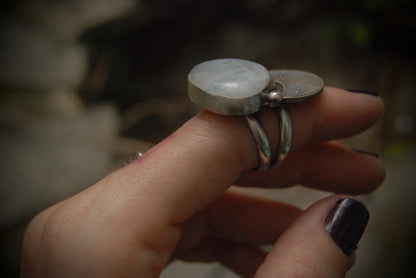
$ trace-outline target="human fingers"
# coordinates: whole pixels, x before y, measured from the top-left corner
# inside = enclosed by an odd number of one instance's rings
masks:
[[[132,202],[133,208],[141,205],[150,203],[158,206],[162,205],[168,209],[163,210],[165,218],[176,223],[180,223],[208,205],[219,196],[240,176],[241,172],[257,167],[258,161],[258,155],[253,138],[244,120],[239,117],[225,117],[206,112],[199,115],[191,120],[166,140],[135,162],[110,176],[108,184],[112,184],[113,190]],[[312,141],[329,140],[356,134],[368,128],[377,121],[381,114],[383,109],[382,101],[377,97],[361,94],[352,93],[334,88],[325,88],[324,92],[315,99],[291,106],[293,123],[293,150],[297,150]],[[264,122],[266,130],[277,130],[274,114],[268,111]],[[136,200],[142,198],[146,195],[146,200]]]
[[[385,167],[382,161],[375,155],[359,151],[349,149],[335,142],[321,142],[308,145],[290,154],[281,165],[267,172],[258,172],[248,171],[243,174],[236,183],[237,185],[264,187],[285,187],[298,184],[317,189],[339,193],[358,194],[368,193],[382,183],[385,175]]]
[[[182,237],[183,223],[211,204],[216,199],[223,194],[242,172],[258,166],[258,155],[256,145],[244,119],[240,117],[225,117],[206,112],[192,119],[175,133],[133,163],[113,173],[86,191],[60,204],[42,225],[33,224],[26,234],[28,238],[37,231],[42,230],[45,249],[31,250],[24,252],[38,252],[37,258],[46,258],[42,260],[47,266],[47,258],[53,256],[53,264],[41,269],[50,273],[55,271],[62,277],[66,271],[75,271],[124,275],[125,273],[156,276],[167,262]],[[340,136],[349,136],[364,130],[376,121],[382,110],[382,103],[378,98],[362,94],[355,94],[327,87],[322,94],[314,100],[292,106],[293,132],[293,150],[297,150],[311,141],[335,139]],[[265,129],[277,132],[277,121],[272,111],[261,112]],[[72,264],[65,268],[51,267],[71,259]],[[38,268],[42,268],[42,264],[36,264]]]
[[[323,93],[316,98],[309,101],[296,103],[290,107],[293,124],[293,149],[304,146],[309,142],[324,141],[345,138],[371,127],[381,116],[384,110],[384,105],[381,98],[373,94],[346,91],[338,88],[329,87],[325,87]]]
[[[225,193],[211,205],[202,213],[198,214],[193,217],[183,225],[182,239],[175,251],[175,255],[179,255],[184,252],[195,247],[204,237],[211,237],[224,240],[228,240],[257,246],[274,243],[277,239],[302,212],[299,208],[297,208],[292,205],[280,202],[256,195],[244,189],[233,187]]]
[[[93,191],[98,203],[106,204],[105,208],[109,213],[104,215],[111,217],[104,222],[119,223],[130,228],[124,230],[125,238],[148,240],[155,239],[154,245],[169,246],[166,250],[165,258],[172,252],[181,238],[182,232],[181,228],[183,223],[208,206],[226,191],[229,187],[243,172],[256,167],[258,163],[257,147],[246,123],[241,117],[226,117],[207,112],[204,112],[191,120],[167,139],[134,162],[109,176],[96,186]],[[380,98],[363,94],[356,94],[333,88],[325,88],[324,92],[313,100],[292,106],[293,132],[293,150],[297,150],[312,141],[336,139],[340,136],[350,136],[366,129],[376,122],[383,108]],[[272,111],[266,111],[261,113],[266,130],[276,131],[277,119]],[[141,212],[147,212],[144,216]]]
[[[302,212],[302,210],[292,205],[263,197],[241,189],[235,188],[231,188],[235,190],[229,190],[208,209],[209,224],[211,228],[208,235],[224,239],[238,241],[255,245],[263,245],[273,243],[292,223]]]
[[[267,256],[260,246],[273,244],[278,238],[303,211],[291,205],[279,202],[256,195],[244,189],[233,187],[217,200],[204,212],[195,216],[184,224],[182,238],[171,259],[180,259],[188,261],[213,262],[219,262],[242,277],[252,277]]]
[[[195,262],[218,262],[239,275],[240,276],[249,278],[253,277],[255,273],[263,262],[265,260],[266,254],[262,249],[256,246],[245,243],[209,237],[206,237],[194,248],[182,254],[179,258],[186,261]]]
[[[318,202],[312,206],[301,216],[292,225],[278,240],[255,276],[257,278],[280,277],[299,277],[303,278],[328,277],[344,277],[349,268],[353,265],[354,259],[353,253],[363,233],[369,217],[368,211],[363,204],[347,196],[332,196]]]

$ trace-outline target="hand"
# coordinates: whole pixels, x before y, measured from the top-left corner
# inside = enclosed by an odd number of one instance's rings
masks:
[[[293,128],[292,152],[278,168],[263,172],[249,171],[258,165],[258,152],[248,126],[242,117],[225,117],[206,112],[201,113],[139,159],[111,174],[86,190],[45,210],[32,221],[25,234],[22,264],[22,277],[157,277],[169,261],[176,258],[206,261],[219,261],[243,277],[343,277],[352,264],[354,256],[350,255],[365,226],[366,210],[349,195],[335,195],[317,202],[304,212],[293,206],[248,194],[243,188],[229,187],[233,184],[264,187],[284,187],[296,184],[343,194],[367,193],[379,185],[384,177],[384,165],[376,157],[352,151],[336,143],[326,141],[347,137],[365,130],[374,124],[382,113],[383,105],[379,97],[326,87],[323,93],[313,100],[291,105]],[[272,112],[264,111],[261,116],[266,130],[275,130],[277,120]],[[265,254],[258,246],[275,243],[271,253]],[[338,229],[349,232],[338,237]],[[344,214],[354,214],[352,218],[345,219]],[[334,207],[343,213],[334,215]]]

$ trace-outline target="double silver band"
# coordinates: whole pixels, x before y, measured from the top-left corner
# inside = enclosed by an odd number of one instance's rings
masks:
[[[256,142],[259,154],[259,164],[256,170],[266,170],[276,166],[283,160],[284,160],[289,152],[291,146],[292,132],[292,127],[291,120],[288,108],[284,103],[278,107],[278,113],[280,132],[280,138],[276,153],[272,156],[271,150],[271,146],[267,136],[267,134],[256,113],[247,115],[245,115],[246,120]]]

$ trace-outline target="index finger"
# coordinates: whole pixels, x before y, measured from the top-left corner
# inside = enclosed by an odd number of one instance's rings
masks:
[[[152,210],[152,217],[165,220],[170,223],[179,224],[198,212],[220,196],[240,175],[243,171],[255,168],[258,164],[258,154],[255,142],[243,117],[226,117],[207,112],[203,112],[190,120],[182,127],[139,159],[109,176],[106,183],[106,191],[110,193],[112,202],[116,203],[118,209],[125,209],[127,214],[133,211]],[[292,149],[296,150],[313,141],[331,140],[354,135],[372,126],[382,114],[383,106],[381,99],[370,95],[353,93],[333,88],[325,88],[322,94],[315,99],[291,106],[293,129]],[[263,121],[266,130],[277,130],[277,119],[266,115],[268,120]],[[367,163],[377,163],[372,161]]]

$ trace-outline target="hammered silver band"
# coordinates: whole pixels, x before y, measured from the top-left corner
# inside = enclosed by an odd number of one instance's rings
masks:
[[[276,166],[285,159],[289,151],[291,146],[292,130],[291,120],[288,108],[286,105],[282,104],[282,105],[278,107],[278,113],[280,133],[280,138],[276,153],[272,155],[271,150],[271,146],[267,136],[267,134],[256,113],[247,115],[245,115],[248,125],[255,140],[259,154],[259,164],[256,170],[267,170]]]

